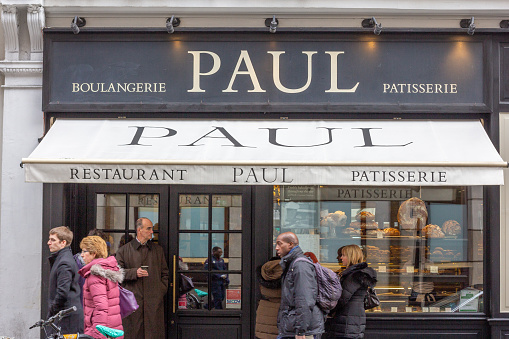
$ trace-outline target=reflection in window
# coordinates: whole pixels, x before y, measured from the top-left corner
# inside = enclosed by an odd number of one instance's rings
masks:
[[[157,242],[159,239],[159,194],[118,194],[102,193],[96,195],[96,209],[97,213],[96,222],[96,228],[106,233],[106,236],[110,243],[110,254],[114,254],[122,246],[132,240],[135,236],[135,223],[138,218],[144,217],[150,219],[154,225],[154,237],[153,241]]]
[[[234,309],[241,308],[241,288],[242,252],[241,195],[202,195],[182,194],[179,198],[179,259],[182,264],[178,273],[191,277],[195,283],[195,288],[179,299],[179,310],[195,309],[212,310]]]
[[[441,188],[387,187],[275,186],[274,191],[274,239],[282,232],[291,231],[297,234],[302,250],[314,253],[322,264],[336,271],[343,269],[337,261],[338,249],[351,243],[362,247],[367,263],[377,271],[378,279],[376,290],[381,300],[381,306],[371,311],[376,312],[483,312],[483,245],[482,187],[447,187]]]

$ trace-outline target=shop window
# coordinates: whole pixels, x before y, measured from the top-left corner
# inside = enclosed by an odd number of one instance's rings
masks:
[[[180,194],[179,199],[179,236],[178,249],[180,265],[177,272],[191,278],[195,288],[186,294],[182,294],[179,299],[179,311],[192,310],[214,311],[229,309],[241,309],[242,253],[242,229],[241,225],[242,215],[241,195],[189,194]]]
[[[274,191],[274,243],[278,233],[290,231],[296,233],[303,251],[314,253],[322,265],[340,273],[344,268],[338,262],[338,249],[346,245],[355,244],[361,247],[369,266],[377,271],[378,279],[376,289],[382,305],[368,312],[408,312],[451,313],[483,312],[483,192],[482,187],[447,187],[441,188],[395,187],[274,186]]]
[[[154,226],[154,241],[158,242],[159,234],[159,194],[117,194],[102,193],[96,195],[96,228],[105,234],[105,239],[108,244],[110,254],[114,254],[123,245],[133,239],[136,235],[136,228],[135,223],[138,218],[145,217],[151,220]]]

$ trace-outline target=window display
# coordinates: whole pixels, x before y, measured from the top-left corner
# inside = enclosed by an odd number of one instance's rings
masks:
[[[362,248],[367,263],[378,272],[378,282],[375,288],[382,304],[368,312],[483,312],[483,244],[482,187],[447,187],[443,188],[395,187],[284,186],[274,186],[274,239],[282,232],[292,231],[298,235],[300,245],[305,252],[313,252],[322,264],[338,272],[342,270],[337,258],[339,248],[354,243]]]

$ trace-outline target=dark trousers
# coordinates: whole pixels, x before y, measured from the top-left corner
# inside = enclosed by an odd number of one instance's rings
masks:
[[[225,288],[224,284],[220,283],[221,284],[213,283],[211,285],[211,289],[213,300],[214,309],[223,309],[223,304],[222,306],[223,301],[225,298]]]
[[[295,339],[295,336],[291,337],[279,337],[276,339]],[[313,338],[316,339],[320,339],[321,337],[321,335],[314,335]]]

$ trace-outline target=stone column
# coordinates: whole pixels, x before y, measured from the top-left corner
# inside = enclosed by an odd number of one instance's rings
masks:
[[[39,17],[44,14],[40,7],[29,10],[26,5],[2,6],[1,17],[5,35],[5,60],[0,61],[0,72],[3,76],[3,84],[0,91],[0,141],[1,145],[0,178],[0,292],[2,298],[0,310],[0,335],[12,338],[37,338],[40,334],[39,328],[30,330],[27,328],[41,318],[41,250],[45,239],[41,239],[42,219],[42,184],[25,184],[24,171],[20,166],[21,159],[28,156],[34,149],[43,133],[42,90],[42,25],[44,21]],[[35,60],[20,61],[20,36],[31,36],[31,55]],[[27,11],[27,25],[19,24],[18,15]],[[22,45],[28,45],[28,41],[22,41]]]

